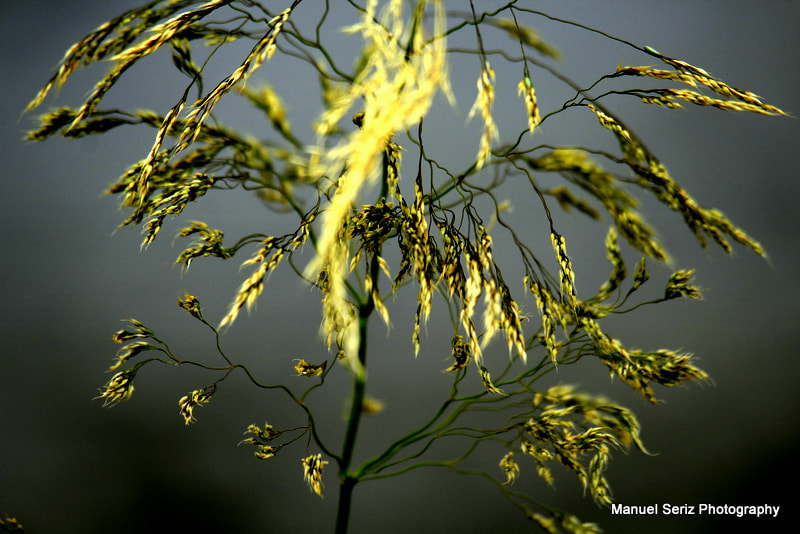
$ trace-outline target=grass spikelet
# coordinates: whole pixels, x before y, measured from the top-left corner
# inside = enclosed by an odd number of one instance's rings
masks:
[[[103,388],[99,397],[104,399],[103,407],[112,407],[126,400],[130,399],[134,391],[133,381],[139,370],[147,361],[136,363],[132,368],[130,368],[116,373]]]
[[[534,281],[530,283],[530,290],[533,294],[536,300],[536,304],[542,318],[542,335],[546,349],[552,363],[556,364],[559,348],[556,338],[556,325],[559,321],[557,308],[553,296],[539,283]]]
[[[699,83],[720,95],[738,100],[741,102],[720,101],[706,97],[699,98],[690,95],[688,99],[696,99],[700,102],[729,102],[724,105],[715,105],[721,109],[744,111],[749,111],[766,115],[778,115],[789,116],[785,112],[774,106],[765,103],[754,93],[735,88],[715,78],[703,69],[696,67],[685,62],[659,53],[649,47],[644,47],[647,53],[659,59],[677,70],[675,74],[669,75],[659,70],[646,67],[629,67],[619,70],[627,74],[633,74],[680,81],[694,87]],[[697,105],[714,105],[706,103]]]
[[[54,134],[63,127],[72,122],[77,112],[69,107],[62,107],[39,116],[39,127],[35,130],[30,131],[26,135],[26,140],[42,141]]]
[[[257,269],[242,283],[227,314],[220,323],[218,328],[222,329],[235,321],[241,308],[246,306],[249,312],[263,290],[264,281],[268,274],[275,270],[280,263],[305,243],[309,235],[310,227],[313,217],[303,221],[300,226],[294,233],[279,237],[268,237],[262,240],[261,246],[254,255],[243,263],[242,267],[257,265]],[[326,283],[323,288],[326,292],[330,289]]]
[[[71,124],[65,130],[65,134],[80,124],[84,119],[92,114],[104,96],[123,74],[126,70],[132,66],[136,59],[125,62],[118,62],[112,69],[107,76],[98,82],[90,95],[81,107],[77,111]]]
[[[692,300],[702,298],[702,291],[697,287],[689,283],[694,274],[694,270],[681,270],[672,274],[668,280],[665,290],[664,299],[684,298]]]
[[[660,261],[669,263],[670,257],[666,250],[656,237],[654,230],[648,225],[647,225],[638,212],[631,210],[626,210],[612,213],[615,219],[616,227],[631,245],[643,253]]]
[[[762,257],[766,255],[762,245],[749,236],[745,232],[734,225],[718,210],[703,208],[681,187],[674,181],[664,166],[654,156],[649,156],[645,166],[637,165],[632,165],[632,169],[641,179],[640,183],[645,187],[650,187],[654,192],[657,198],[671,209],[681,214],[686,225],[693,233],[703,248],[707,247],[706,236],[710,237],[727,253],[732,253],[732,248],[724,236],[728,236],[737,242],[751,249]]]
[[[636,140],[631,132],[615,118],[602,111],[593,105],[589,104],[589,108],[597,117],[601,125],[615,134],[619,141],[624,154],[635,161],[644,160],[647,156],[647,152],[641,144]]]
[[[418,305],[415,317],[413,340],[416,355],[420,349],[419,338],[421,324],[425,324],[430,316],[435,275],[434,256],[435,247],[428,232],[428,224],[425,218],[425,205],[422,181],[422,174],[418,172],[414,187],[414,200],[410,207],[403,200],[401,207],[403,218],[401,228],[404,239],[401,246],[403,270],[413,267],[419,286],[417,299]],[[393,167],[391,154],[394,143],[390,143],[385,162],[387,166],[388,184],[390,191],[395,180],[391,175],[396,175],[398,169]],[[394,183],[394,188],[398,196],[400,191]]]
[[[551,234],[551,240],[559,265],[559,276],[562,300],[574,311],[577,306],[577,295],[575,287],[575,276],[571,265],[571,261],[567,254],[564,237],[554,231]]]
[[[528,121],[528,129],[530,133],[533,133],[535,129],[541,121],[541,118],[535,92],[533,85],[529,77],[526,76],[518,85],[518,94],[524,97],[526,106]]]
[[[488,162],[491,156],[491,143],[500,138],[497,127],[492,115],[492,109],[495,96],[494,91],[495,75],[493,70],[488,61],[484,60],[481,69],[481,74],[477,82],[478,93],[474,104],[469,113],[469,119],[479,110],[484,123],[484,127],[477,156],[476,169],[479,170]]]
[[[161,149],[164,139],[175,124],[186,102],[186,93],[178,103],[170,109],[156,135],[153,146],[144,161],[138,179],[138,194],[141,203],[147,194],[148,186],[148,179],[154,170],[153,162]]]
[[[520,471],[519,465],[517,463],[513,458],[514,454],[513,451],[509,451],[499,462],[499,466],[506,475],[507,478],[503,485],[512,485]]]
[[[445,372],[455,372],[464,369],[467,365],[470,355],[469,344],[463,341],[463,337],[457,333],[453,338],[451,344],[451,354],[455,362],[450,367],[445,370]]]
[[[625,155],[625,162],[634,173],[640,177],[640,185],[652,191],[660,201],[671,209],[681,214],[686,224],[705,249],[707,235],[728,253],[732,252],[731,246],[724,237],[725,235],[750,248],[760,255],[764,255],[763,247],[740,229],[736,227],[718,211],[701,207],[672,179],[664,165],[641,144],[619,121],[590,104],[589,106],[602,125],[615,134]],[[668,261],[668,256],[659,242],[655,239],[653,231],[645,225],[638,213],[628,209],[619,210],[615,205],[609,211],[616,219],[617,227],[630,243],[641,251],[663,261]],[[751,104],[728,101],[717,101],[691,91],[668,90],[673,94],[679,94],[690,100],[694,98],[699,105],[712,105],[726,109],[746,110]]]
[[[689,380],[704,380],[708,378],[707,374],[693,365],[689,354],[679,354],[665,349],[648,352],[626,349],[618,340],[611,338],[604,333],[594,319],[587,317],[580,317],[580,324],[584,331],[591,339],[594,345],[596,354],[611,372],[612,376],[616,376],[653,404],[657,404],[651,384],[655,382],[667,386],[673,386]]]
[[[698,106],[708,106],[717,108],[724,111],[743,111],[766,115],[787,115],[777,108],[760,103],[756,104],[748,102],[741,102],[734,100],[728,100],[712,98],[694,91],[683,89],[660,89],[652,91],[660,95],[660,97],[655,103],[672,107],[681,107],[673,101],[676,99],[682,100]]]
[[[478,228],[478,235],[479,241],[477,250],[478,260],[480,267],[482,280],[481,287],[477,290],[484,293],[484,329],[481,349],[485,348],[489,343],[501,324],[502,308],[501,296],[497,281],[494,276],[484,276],[483,271],[489,272],[495,267],[492,255],[492,239],[481,224]]]
[[[468,242],[464,242],[464,254],[469,275],[465,282],[462,301],[461,320],[463,327],[468,335],[471,351],[478,365],[482,362],[482,354],[481,345],[478,340],[478,336],[473,321],[475,310],[484,285],[484,278],[483,271],[477,250]]]
[[[151,28],[152,35],[140,43],[129,48],[117,54],[111,58],[115,63],[108,75],[99,81],[90,95],[78,111],[67,131],[75,127],[86,117],[91,115],[107,92],[132,65],[144,57],[156,51],[161,45],[188,28],[198,20],[204,17],[221,6],[230,2],[230,0],[212,0],[191,11],[180,14],[166,21]]]
[[[193,413],[195,408],[209,403],[217,390],[216,384],[211,386],[192,391],[190,394],[183,397],[179,400],[180,414],[183,416],[186,426],[196,421]]]
[[[516,302],[512,298],[508,287],[498,275],[498,283],[500,306],[500,327],[505,331],[509,354],[510,355],[514,349],[521,358],[524,364],[527,360],[527,351],[522,326],[522,315]]]
[[[172,187],[163,189],[146,207],[150,214],[150,218],[145,225],[145,236],[140,247],[146,247],[153,242],[161,228],[164,220],[169,215],[178,216],[188,204],[205,194],[214,185],[214,179],[202,173],[196,173],[194,176]],[[137,198],[132,193],[126,198],[125,205],[137,202]],[[143,207],[144,196],[139,195],[137,208],[140,212]]]
[[[88,46],[96,37],[97,34],[104,34],[106,29],[110,23],[106,23],[100,27],[94,32],[75,44],[67,50],[57,71],[28,104],[24,111],[27,112],[39,106],[44,100],[50,91],[55,87],[60,89],[71,74],[80,66],[82,57],[85,53]]]
[[[615,221],[616,230],[633,246],[644,253],[661,261],[668,261],[669,257],[663,246],[658,240],[653,229],[646,223],[635,209],[638,203],[636,199],[617,185],[617,177],[604,169],[591,159],[583,151],[574,149],[556,149],[538,158],[525,160],[535,170],[560,173],[567,179],[597,199]],[[555,189],[550,191],[560,201],[573,205],[572,196],[568,193]],[[641,165],[629,162],[633,169],[649,176],[654,174]],[[612,117],[602,114],[615,129],[623,129]],[[591,207],[582,207],[577,207],[589,215],[596,214]],[[644,155],[644,149],[630,149]],[[628,139],[635,141],[629,134]]]
[[[195,22],[218,7],[223,3],[219,0],[212,0],[194,10],[182,13],[162,23],[150,27],[150,36],[137,44],[129,47],[118,53],[111,58],[112,61],[125,62],[135,61],[158,50],[162,45],[185,30]]]
[[[500,297],[500,293],[497,282],[493,277],[485,280],[483,288],[484,302],[483,327],[484,327],[481,344],[482,349],[485,349],[491,341],[500,326],[502,310],[502,306]]]
[[[647,270],[645,257],[642,257],[637,264],[634,274],[633,282],[631,288],[628,293],[630,293],[638,289],[642,285],[648,281],[650,277],[649,271]]]
[[[269,248],[265,248],[259,251],[256,256],[242,265],[258,263],[258,267],[241,285],[233,302],[228,313],[221,321],[218,328],[221,329],[233,323],[242,307],[247,306],[248,311],[250,310],[263,290],[265,276],[283,259],[283,249],[278,249],[269,260],[265,261]]]
[[[176,260],[174,264],[183,264],[187,270],[194,259],[200,257],[213,256],[226,259],[232,256],[232,252],[223,246],[223,240],[224,236],[223,232],[215,229],[210,229],[205,223],[194,221],[191,226],[184,229],[177,235],[181,237],[187,237],[191,235],[197,235],[199,239],[189,248],[183,251]],[[160,226],[161,219],[157,217],[151,220],[148,224],[148,235],[142,245],[145,246],[150,242]],[[153,222],[158,223],[158,227],[152,227]]]
[[[314,455],[311,455],[301,460],[304,470],[304,478],[310,490],[311,490],[322,498],[322,469],[330,462],[322,460],[322,454],[318,454]]]
[[[237,85],[245,82],[248,77],[267,59],[271,57],[275,49],[275,42],[284,24],[288,19],[292,9],[291,7],[270,21],[270,28],[254,46],[240,66],[232,73],[218,84],[215,88],[204,97],[195,103],[192,110],[187,116],[183,131],[173,151],[175,153],[182,151],[197,138],[204,123],[215,106],[224,95]]]
[[[159,18],[168,16],[181,7],[178,3],[166,6],[156,11],[150,9],[154,3],[152,2],[128,11],[102,24],[92,32],[71,46],[65,53],[56,72],[43,87],[25,109],[26,112],[40,105],[53,88],[60,89],[69,77],[79,66],[98,61],[137,37],[146,28],[144,24],[130,25],[138,19]],[[119,35],[111,40],[107,39],[116,31]]]
[[[482,365],[479,365],[479,375],[484,386],[487,392],[498,395],[503,395],[502,390],[498,389],[492,382],[491,378],[490,373],[486,367]]]
[[[162,45],[203,17],[210,13],[222,5],[230,3],[230,0],[212,0],[192,10],[178,15],[163,23],[153,26],[150,31],[152,35],[138,44],[127,49],[110,58],[122,63],[128,63],[139,59],[156,51]]]

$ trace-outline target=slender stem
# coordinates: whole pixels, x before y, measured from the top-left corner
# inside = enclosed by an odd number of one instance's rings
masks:
[[[361,472],[352,473],[350,469],[359,425],[363,412],[364,398],[366,386],[366,367],[368,324],[370,316],[375,309],[374,295],[378,293],[378,280],[380,272],[379,258],[377,254],[371,257],[369,268],[370,283],[366,288],[366,299],[358,299],[358,364],[353,374],[353,394],[350,412],[341,457],[339,461],[340,489],[335,534],[346,534],[351,506],[353,489],[360,479]],[[384,150],[383,159],[383,177],[380,198],[385,199],[388,193],[388,169],[389,165],[388,154]]]
[[[358,428],[363,408],[363,402],[366,383],[364,371],[354,373],[354,378],[353,395],[349,419],[343,449],[342,456],[341,469],[343,474],[347,475],[351,462]],[[358,358],[362,370],[366,360],[366,338],[368,317],[362,315],[359,318],[359,341]]]
[[[343,479],[340,487],[339,502],[337,516],[335,534],[345,534],[347,531],[352,498],[352,492],[358,479],[348,477]]]
[[[371,293],[367,302],[359,308],[359,339],[358,354],[359,368],[354,374],[353,394],[349,419],[344,442],[340,465],[340,475],[341,479],[339,501],[337,513],[336,534],[346,534],[351,504],[352,492],[359,479],[350,473],[350,467],[354,450],[358,428],[363,411],[363,407],[366,384],[366,375],[365,371],[366,359],[368,318],[375,307]],[[377,263],[374,259],[372,263]]]

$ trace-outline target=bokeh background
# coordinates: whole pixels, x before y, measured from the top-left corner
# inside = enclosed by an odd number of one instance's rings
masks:
[[[139,374],[133,400],[108,410],[94,399],[118,347],[109,338],[131,316],[148,324],[180,354],[213,359],[213,337],[175,305],[185,290],[197,295],[213,323],[221,317],[243,276],[235,262],[198,261],[187,273],[170,265],[183,245],[170,239],[181,223],[168,225],[155,245],[141,252],[138,230],[115,230],[125,216],[102,190],[150,148],[153,132],[142,128],[76,141],[54,139],[40,145],[21,140],[39,112],[20,114],[71,44],[109,18],[137,3],[118,0],[5,0],[0,18],[0,113],[3,161],[0,225],[0,513],[16,516],[30,533],[159,532],[324,532],[330,530],[336,509],[335,470],[328,467],[326,497],[321,500],[306,489],[301,474],[302,443],[267,462],[255,460],[249,447],[235,447],[249,423],[289,426],[303,419],[279,394],[257,390],[239,375],[225,382],[211,404],[197,411],[199,422],[186,428],[177,412],[177,399],[212,380],[195,370],[147,367]],[[777,521],[691,516],[619,517],[595,506],[566,472],[558,476],[555,491],[543,485],[525,462],[518,485],[613,532],[720,532],[734,524],[760,531],[780,531],[796,503],[800,334],[796,314],[800,300],[798,224],[800,126],[796,120],[695,109],[671,111],[609,100],[699,202],[719,208],[766,246],[769,262],[739,248],[733,258],[713,249],[703,252],[676,216],[645,202],[647,219],[658,228],[678,268],[697,268],[696,281],[706,290],[704,302],[672,302],[606,323],[606,329],[631,347],[691,350],[714,383],[657,391],[664,404],[650,406],[589,361],[562,369],[549,382],[577,383],[589,391],[609,395],[638,413],[646,445],[655,455],[617,453],[609,472],[617,502],[628,504],[768,504],[782,506]],[[529,6],[588,25],[702,67],[734,86],[755,92],[793,115],[800,114],[800,4],[793,1],[649,1],[532,1]],[[527,532],[533,527],[488,483],[432,469],[356,488],[351,532]],[[392,303],[393,329],[373,325],[369,392],[386,403],[385,412],[364,422],[356,459],[368,458],[383,441],[411,430],[447,390],[446,364],[449,325],[441,301],[429,326],[420,356],[414,359],[410,341],[414,291]],[[319,362],[326,357],[317,335],[319,300],[285,269],[275,272],[254,313],[243,316],[222,338],[226,352],[268,382],[302,386],[290,372],[293,357]],[[539,18],[526,20],[564,53],[560,68],[584,86],[620,64],[653,64],[655,60],[599,36]],[[470,56],[456,58],[452,75],[461,111],[443,111],[447,129],[430,120],[429,147],[453,158],[471,157],[478,145],[478,123],[466,123],[466,112],[474,99],[478,60]],[[281,219],[264,211],[256,198],[236,193],[212,195],[186,212],[184,220],[201,219],[235,237],[253,231],[280,232]],[[169,110],[182,86],[165,56],[151,60],[108,96],[110,104]],[[601,243],[606,227],[558,213],[577,270],[578,286],[590,291],[608,274]],[[305,139],[319,104],[315,84],[288,68],[266,65],[250,83],[269,81],[285,98],[292,122]],[[339,444],[346,393],[345,373],[331,373],[329,392],[312,398],[324,434]],[[541,142],[594,143],[607,135],[591,120],[582,122],[574,114],[543,124]],[[499,123],[523,125],[515,94],[519,71],[496,60]],[[76,105],[106,67],[81,72],[43,106]],[[269,131],[261,119],[232,103],[225,121],[257,135]],[[546,113],[565,99],[551,78],[534,73],[541,106]],[[473,463],[494,470],[503,451],[489,449]],[[532,223],[529,236],[547,254],[547,232]],[[312,20],[319,3],[307,2],[297,9],[298,20]],[[332,26],[352,22],[352,10],[333,10]],[[670,270],[654,266],[653,286],[659,291]],[[500,362],[508,356],[500,342],[486,356]],[[358,43],[351,37],[335,52],[345,58]],[[525,202],[513,212],[524,225]],[[468,9],[467,2],[450,2],[450,9]],[[479,1],[479,11],[497,3]]]

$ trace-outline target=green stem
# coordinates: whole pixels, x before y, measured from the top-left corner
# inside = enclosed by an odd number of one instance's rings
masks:
[[[347,477],[342,480],[340,487],[339,501],[335,534],[345,534],[347,530],[352,498],[352,492],[358,479]]]
[[[369,317],[375,309],[375,301],[373,295],[378,294],[378,279],[380,272],[380,267],[378,255],[373,255],[370,260],[369,273],[371,284],[367,287],[366,298],[358,299],[358,364],[353,374],[353,393],[351,407],[341,457],[339,461],[340,483],[340,489],[335,534],[346,534],[351,506],[353,489],[360,480],[361,471],[351,472],[351,465],[358,429],[363,411],[366,382],[366,364],[368,325]],[[385,149],[383,156],[383,175],[380,199],[385,199],[388,194],[388,171],[389,165],[388,154]]]
[[[367,317],[359,316],[359,341],[358,358],[361,369],[354,374],[353,396],[351,406],[350,414],[343,447],[341,468],[344,475],[348,474],[353,452],[358,428],[363,408],[363,404],[366,382],[363,370],[366,358],[366,345]]]
[[[353,394],[349,419],[346,431],[340,465],[340,491],[335,534],[346,534],[352,499],[352,492],[359,478],[351,473],[350,469],[359,425],[363,411],[364,398],[366,386],[366,362],[368,325],[369,317],[374,310],[373,292],[370,292],[365,303],[359,306],[358,330],[358,367],[354,375]],[[376,257],[372,257],[370,268],[373,284],[376,284],[379,271],[379,265]]]

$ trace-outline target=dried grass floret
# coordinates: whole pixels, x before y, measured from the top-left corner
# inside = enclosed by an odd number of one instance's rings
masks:
[[[491,155],[491,148],[492,142],[499,139],[499,132],[492,114],[492,109],[495,98],[494,86],[495,82],[495,74],[487,59],[483,61],[481,68],[481,73],[478,79],[477,84],[478,91],[476,99],[471,109],[468,117],[471,118],[478,112],[480,112],[484,125],[481,137],[479,150],[477,155],[476,168],[478,171],[482,168],[489,162]]]
[[[180,413],[184,418],[185,424],[188,425],[196,421],[193,413],[195,408],[201,406],[210,402],[218,387],[215,384],[211,386],[192,391],[189,395],[182,397],[179,401]]]
[[[330,462],[326,461],[323,461],[321,454],[315,454],[302,459],[302,463],[304,470],[304,477],[310,489],[315,493],[321,497],[322,495],[322,485],[321,481],[322,477],[322,469]]]
[[[535,129],[541,121],[541,117],[537,100],[534,88],[530,79],[527,75],[518,85],[518,94],[524,97],[526,106],[528,121],[528,128],[530,133],[533,133]]]

